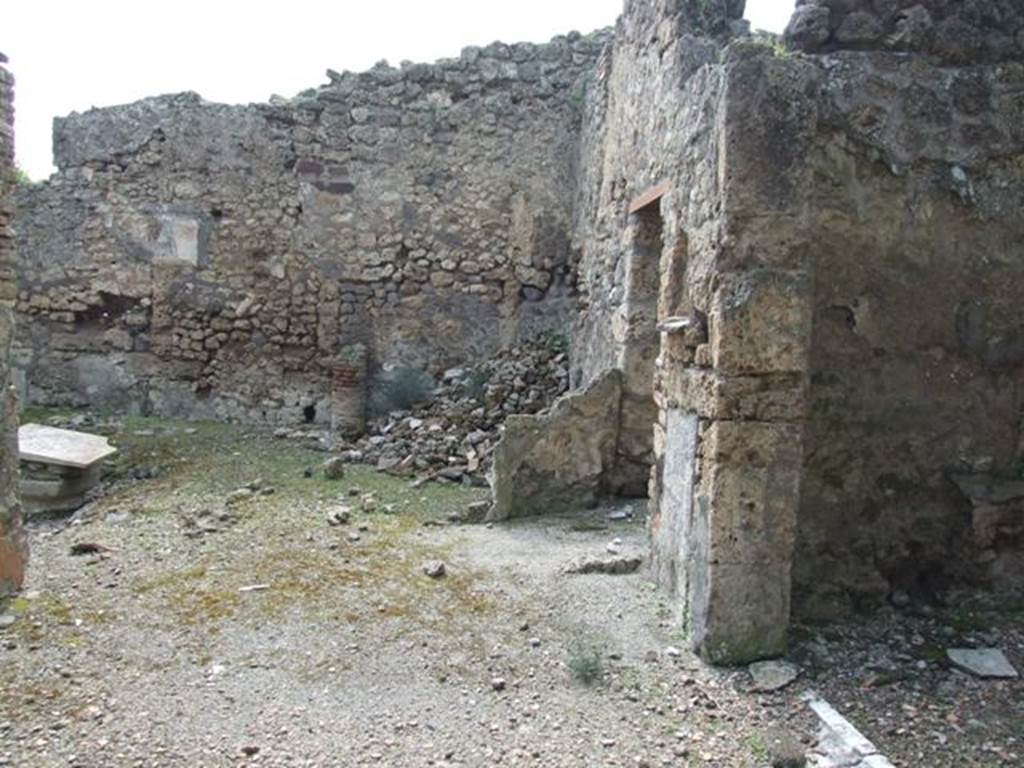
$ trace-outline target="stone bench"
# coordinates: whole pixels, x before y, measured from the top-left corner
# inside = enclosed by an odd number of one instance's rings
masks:
[[[116,452],[105,437],[35,424],[26,424],[19,428],[19,455],[21,470],[21,490],[23,504],[26,514],[65,512],[73,511],[84,504],[88,494],[99,482],[102,461]]]

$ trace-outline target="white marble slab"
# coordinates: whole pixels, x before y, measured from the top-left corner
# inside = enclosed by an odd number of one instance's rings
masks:
[[[118,450],[110,445],[106,437],[36,424],[24,424],[19,429],[19,458],[23,461],[29,461],[68,467],[86,469],[114,453]]]

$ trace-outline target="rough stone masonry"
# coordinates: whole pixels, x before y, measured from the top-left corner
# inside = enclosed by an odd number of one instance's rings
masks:
[[[427,366],[433,372],[484,357],[504,344],[566,322],[571,308],[570,195],[582,98],[578,80],[591,68],[607,37],[572,34],[544,45],[496,43],[435,64],[380,65],[362,74],[329,72],[330,83],[291,99],[250,106],[213,105],[188,92],[70,116],[55,122],[54,151],[59,171],[51,180],[19,189],[21,268],[17,365],[28,402],[43,404],[71,403],[150,413],[279,423],[327,422],[349,399],[360,405],[380,370],[397,365]]]
[[[14,334],[14,305],[16,296],[15,245],[11,224],[14,213],[12,196],[15,183],[13,158],[14,142],[14,78],[6,68],[7,57],[0,53],[0,598],[21,587],[28,553],[27,543],[22,526],[22,512],[18,491],[17,413],[15,394],[11,379],[10,352]]]
[[[783,652],[790,616],[829,617],[896,599],[928,600],[956,581],[1020,593],[1024,579],[1024,331],[1020,310],[1024,270],[1024,4],[1016,0],[803,0],[784,38],[749,34],[742,0],[628,0],[613,33],[558,38],[544,46],[495,44],[440,63],[329,76],[331,83],[293,98],[244,108],[209,104],[189,93],[58,119],[54,135],[58,173],[48,182],[19,189],[18,372],[30,402],[281,422],[344,420],[358,425],[359,401],[380,370],[403,361],[434,369],[471,362],[539,329],[571,330],[571,394],[546,414],[510,418],[495,453],[492,519],[562,509],[608,494],[649,495],[652,575],[674,596],[694,646],[715,662],[742,662]]]

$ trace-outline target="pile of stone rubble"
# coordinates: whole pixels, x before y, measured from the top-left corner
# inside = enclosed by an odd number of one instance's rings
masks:
[[[429,400],[407,411],[392,412],[370,423],[367,434],[340,452],[348,461],[369,463],[384,471],[404,476],[483,484],[493,448],[500,436],[500,429],[507,415],[536,413],[548,407],[569,388],[568,362],[564,341],[555,337],[541,336],[501,351],[494,357],[476,366],[452,369],[445,372]]]

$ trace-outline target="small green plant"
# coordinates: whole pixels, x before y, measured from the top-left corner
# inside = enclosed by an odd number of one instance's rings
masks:
[[[949,613],[949,626],[959,633],[978,632],[987,632],[992,630],[993,626],[991,619],[979,611],[969,610],[956,610]]]
[[[753,733],[748,738],[748,744],[752,755],[758,763],[767,763],[769,759],[769,751],[762,734],[758,733]]]
[[[377,417],[392,411],[410,409],[414,406],[429,400],[434,390],[434,381],[426,372],[413,366],[399,366],[383,375],[378,389],[371,398],[371,412]]]
[[[584,637],[576,638],[570,645],[568,655],[568,665],[572,678],[586,686],[590,686],[599,680],[603,673],[604,643],[592,637]]]
[[[27,173],[19,166],[16,163],[12,171],[14,182],[19,185],[32,185],[34,182]]]
[[[489,378],[487,372],[480,368],[474,368],[463,381],[463,388],[466,396],[478,401],[482,401]]]
[[[539,332],[533,337],[533,341],[546,347],[555,352],[566,352],[569,347],[569,338],[567,334],[563,332],[554,330],[545,330]]]
[[[776,58],[785,59],[791,57],[792,53],[781,36],[773,33],[762,30],[756,30],[752,36],[754,41],[771,49],[772,53]]]
[[[364,361],[366,357],[366,347],[362,344],[356,343],[342,347],[338,356],[340,360],[350,364],[358,364]]]

